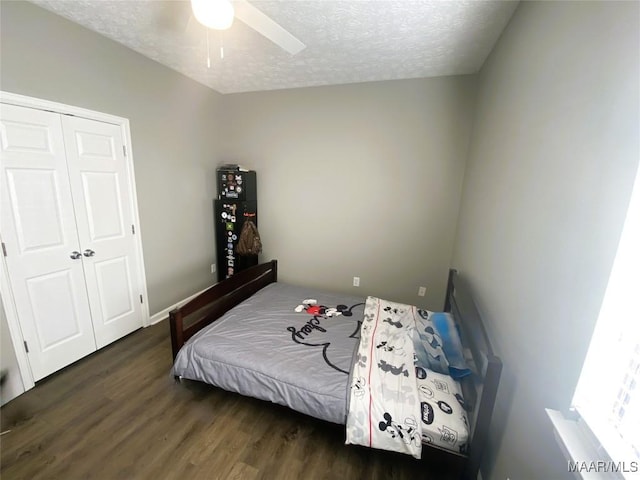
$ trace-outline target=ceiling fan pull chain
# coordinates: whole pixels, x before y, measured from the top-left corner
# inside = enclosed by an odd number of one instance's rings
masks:
[[[206,28],[206,35],[207,55],[207,67],[210,68],[211,68],[210,52],[209,35],[209,28]]]
[[[223,37],[223,33],[224,32],[220,31],[220,57],[222,61],[224,58],[224,52]]]

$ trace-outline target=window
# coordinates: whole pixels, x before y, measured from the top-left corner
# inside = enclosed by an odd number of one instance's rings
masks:
[[[636,179],[622,235],[601,309],[573,400],[573,406],[614,462],[620,464],[628,470],[636,470],[626,475],[636,475],[640,457],[640,390],[637,386],[640,381],[640,196],[640,168]]]

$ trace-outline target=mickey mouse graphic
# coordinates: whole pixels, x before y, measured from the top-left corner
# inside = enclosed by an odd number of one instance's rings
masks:
[[[317,299],[305,299],[302,303],[295,308],[295,311],[299,313],[304,311],[312,315],[318,315],[327,317],[340,316],[338,315],[353,316],[352,310],[353,306],[350,308],[345,305],[340,304],[335,307],[327,307],[323,305],[318,305]]]
[[[386,411],[383,416],[384,421],[380,421],[378,426],[381,431],[386,432],[393,438],[400,438],[406,445],[413,444],[419,447],[420,443],[420,437],[417,431],[417,423],[414,417],[406,417],[404,425],[393,420],[391,414]]]
[[[354,395],[357,397],[361,397],[365,395],[365,390],[366,382],[364,378],[362,377],[357,377],[353,382],[351,387],[354,391]]]
[[[350,317],[354,315],[353,311],[356,307],[363,306],[364,302],[350,306],[340,304],[335,307],[329,307],[319,304],[316,299],[306,299],[293,310],[299,313],[304,312],[312,316],[305,324],[297,328],[293,326],[287,327],[293,341],[299,344],[314,347],[322,347],[322,355],[328,366],[340,372],[348,375],[350,366],[343,361],[340,354],[331,353],[345,351],[336,344],[343,343],[352,344],[357,341],[361,324],[361,320],[353,321],[353,329],[350,334],[339,336],[333,335],[329,338],[326,332],[339,325],[343,327],[347,325],[343,321],[336,323],[336,316]],[[334,349],[330,347],[334,344]],[[345,347],[347,351],[350,349]]]

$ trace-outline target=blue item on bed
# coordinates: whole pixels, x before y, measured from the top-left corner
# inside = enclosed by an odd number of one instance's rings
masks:
[[[470,374],[471,372],[464,358],[463,349],[457,327],[450,313],[440,312],[431,313],[430,319],[441,338],[443,344],[442,347],[448,363],[448,374],[455,379],[461,378]]]
[[[431,370],[444,374],[449,374],[449,367],[441,338],[430,318],[431,312],[426,310],[418,309],[417,311],[418,315],[416,319],[416,330],[414,334],[414,349],[418,365]]]

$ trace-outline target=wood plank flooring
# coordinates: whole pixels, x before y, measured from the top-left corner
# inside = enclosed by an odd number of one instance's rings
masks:
[[[273,404],[245,397],[195,382],[176,383],[171,376],[171,351],[167,322],[163,322],[145,329],[141,329],[38,383],[36,387],[0,408],[1,430],[12,430],[0,438],[0,473],[3,480],[24,479],[266,479],[442,479],[457,478],[448,457],[436,457],[429,463],[401,455],[344,445],[344,428],[314,419]]]

